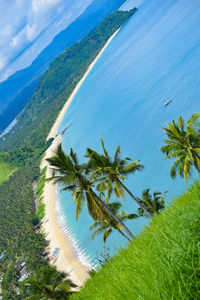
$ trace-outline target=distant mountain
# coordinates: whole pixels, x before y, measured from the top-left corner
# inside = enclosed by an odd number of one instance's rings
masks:
[[[59,33],[53,40],[51,44],[42,51],[40,55],[36,58],[30,66],[17,72],[5,81],[0,84],[0,132],[2,132],[9,124],[22,110],[31,97],[40,77],[41,77],[48,68],[49,64],[60,54],[67,48],[79,41],[100,24],[101,21],[108,15],[120,7],[126,0],[114,0],[110,1],[106,0],[94,0],[87,8],[81,16],[79,17],[64,30]]]

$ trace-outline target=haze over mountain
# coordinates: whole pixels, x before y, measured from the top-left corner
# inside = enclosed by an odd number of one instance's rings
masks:
[[[80,40],[85,36],[103,20],[106,16],[114,11],[122,5],[126,1],[122,0],[116,0],[108,3],[108,0],[95,0],[91,1],[87,1],[87,3],[91,2],[82,14],[64,30],[59,33],[53,40],[39,55],[32,63],[30,66],[17,72],[6,80],[0,84],[0,131],[3,131],[10,123],[21,111],[30,98],[34,90],[39,78],[47,69],[51,61],[52,61],[68,47]],[[60,5],[62,1],[48,0],[52,6],[52,11],[48,13],[51,14],[55,8],[56,3]],[[42,36],[41,32],[36,40],[35,38],[35,46]],[[74,2],[72,3],[76,3],[80,10],[80,6],[83,8],[79,1]],[[59,15],[56,19],[62,21],[63,16]],[[43,1],[38,2],[42,5]],[[53,24],[57,22],[52,20]],[[29,48],[34,47],[34,44]],[[74,7],[72,4],[72,11]]]
[[[33,0],[29,1],[25,0],[10,0],[12,1],[1,0],[0,21],[0,81],[3,81],[18,70],[27,67],[52,40],[54,36],[64,29],[81,14],[92,1],[93,0],[78,1],[80,0]]]

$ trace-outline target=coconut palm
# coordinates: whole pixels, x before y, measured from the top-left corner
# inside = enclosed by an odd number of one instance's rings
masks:
[[[168,139],[163,141],[167,144],[161,147],[161,151],[166,154],[166,158],[171,158],[175,160],[171,168],[170,174],[172,178],[175,178],[177,174],[184,178],[187,184],[187,180],[191,175],[192,167],[195,167],[200,174],[200,113],[194,113],[187,123],[186,126],[182,117],[180,116],[177,123],[173,120],[172,123],[167,123],[168,128],[163,128],[167,135]]]
[[[33,273],[28,279],[24,281],[24,283],[27,287],[31,295],[32,296],[30,296],[24,299],[30,300],[34,300],[59,299],[69,299],[69,297],[72,293],[71,288],[75,288],[76,286],[71,280],[67,278],[67,274],[62,272],[58,272],[55,267],[44,267]]]
[[[79,217],[83,207],[84,203],[86,202],[88,207],[88,211],[94,220],[107,218],[111,216],[115,219],[131,238],[132,240],[134,237],[132,234],[119,218],[112,212],[104,201],[94,192],[93,187],[94,185],[85,173],[85,169],[84,165],[79,164],[77,156],[70,148],[70,154],[66,155],[62,149],[61,145],[59,145],[56,151],[54,156],[48,159],[47,160],[52,168],[52,177],[47,180],[53,180],[54,183],[60,183],[64,184],[63,190],[68,190],[74,198],[74,201],[76,205],[76,217]]]
[[[90,230],[96,229],[95,230],[92,235],[92,239],[93,238],[97,235],[103,233],[103,239],[104,243],[105,243],[110,234],[114,231],[112,230],[115,229],[130,242],[132,241],[124,234],[124,233],[121,229],[121,228],[115,220],[111,217],[109,219],[99,220],[95,221],[90,227]],[[108,204],[109,207],[113,212],[116,215],[124,222],[128,220],[135,219],[139,217],[139,215],[135,214],[126,214],[126,212],[124,211],[119,211],[122,205],[118,202],[113,202]]]
[[[152,197],[151,193],[150,195],[150,189],[148,188],[149,189],[145,189],[142,194],[142,198],[140,200],[138,197],[138,199],[143,206],[153,215],[159,214],[159,212],[165,208],[165,202],[164,204],[165,196],[166,192],[163,193],[159,192],[154,192]],[[144,210],[140,208],[138,209],[140,217],[141,216],[144,216],[148,217],[144,211]]]
[[[120,146],[118,146],[115,152],[113,161],[106,150],[102,138],[101,142],[103,150],[103,154],[98,154],[94,149],[87,148],[86,155],[89,158],[87,166],[88,172],[90,172],[90,175],[93,180],[99,182],[97,188],[101,194],[107,191],[106,200],[107,202],[113,191],[117,197],[125,197],[124,190],[128,193],[131,197],[144,211],[149,217],[153,217],[148,210],[139,202],[137,197],[135,197],[129,189],[125,186],[123,182],[127,177],[128,175],[133,174],[138,171],[140,171],[145,167],[139,163],[139,160],[133,162],[130,158],[120,159]]]

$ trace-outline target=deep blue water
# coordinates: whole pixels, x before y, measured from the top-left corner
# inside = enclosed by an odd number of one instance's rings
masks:
[[[102,137],[108,150],[112,153],[119,143],[122,149],[122,155],[141,160],[145,167],[144,171],[129,178],[127,185],[133,191],[135,195],[140,196],[143,189],[150,187],[152,191],[168,191],[168,202],[172,201],[173,197],[179,195],[185,188],[184,180],[179,178],[172,180],[169,175],[171,161],[163,160],[164,157],[160,150],[164,134],[161,128],[169,121],[176,119],[180,115],[187,119],[193,113],[200,110],[200,28],[199,24],[200,16],[200,1],[180,0],[181,1],[169,0],[163,1],[157,0],[143,1],[138,11],[120,31],[99,60],[77,94],[64,118],[59,130],[72,123],[63,138],[63,147],[67,152],[71,146],[78,154],[83,162],[85,150],[88,146],[101,152],[100,139]],[[88,230],[90,222],[86,210],[82,215],[79,221],[75,222],[75,207],[69,194],[63,192],[60,199],[61,211],[64,219],[68,224],[72,233],[78,241],[80,247],[93,259],[97,252],[102,252],[103,246],[102,238],[91,240],[91,234]],[[108,242],[107,246],[113,250],[127,243],[116,232]],[[142,219],[136,221],[132,221],[129,226],[136,235],[141,231],[146,221]],[[131,199],[126,200],[123,206],[130,212],[134,211],[136,206]],[[173,100],[169,106],[164,107],[164,103],[169,99]]]

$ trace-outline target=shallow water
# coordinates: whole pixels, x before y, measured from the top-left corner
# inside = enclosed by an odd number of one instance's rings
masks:
[[[161,128],[169,121],[176,119],[180,115],[187,119],[193,113],[199,110],[200,86],[199,82],[200,74],[200,1],[183,0],[179,1],[171,0],[162,1],[158,0],[151,0],[142,2],[139,10],[119,32],[105,51],[78,92],[63,120],[59,131],[71,124],[69,128],[65,133],[63,139],[63,147],[67,152],[71,146],[78,154],[83,162],[85,150],[88,146],[101,152],[100,139],[102,137],[108,150],[112,153],[119,143],[122,149],[122,155],[141,160],[145,167],[144,171],[129,178],[127,184],[136,196],[140,196],[143,189],[150,187],[152,191],[168,191],[168,201],[172,201],[173,197],[179,195],[185,188],[184,180],[179,178],[172,180],[169,175],[171,161],[163,160],[164,156],[159,149],[162,144],[164,134]],[[60,213],[66,230],[66,223],[71,230],[71,234],[78,241],[77,245],[87,253],[91,262],[96,257],[97,253],[103,252],[103,243],[101,237],[92,241],[91,234],[88,229],[91,222],[85,209],[78,223],[75,219],[75,207],[69,194],[62,192],[60,196]],[[118,247],[127,244],[116,232],[107,242],[112,254]],[[129,224],[134,234],[140,233],[146,222],[143,218]],[[124,207],[130,212],[134,211],[136,206],[131,199],[124,201]],[[172,103],[165,107],[163,103],[172,98]]]

